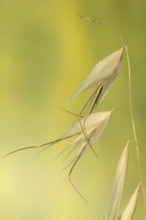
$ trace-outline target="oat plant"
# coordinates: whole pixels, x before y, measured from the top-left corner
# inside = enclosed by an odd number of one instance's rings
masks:
[[[131,71],[130,60],[129,56],[128,47],[125,43],[125,41],[122,35],[114,28],[106,24],[99,22],[98,22],[95,20],[85,16],[79,15],[80,18],[94,24],[98,26],[101,25],[106,27],[107,28],[111,29],[119,36],[122,43],[122,52],[121,59],[117,65],[119,66],[116,71],[117,72],[116,76],[116,78],[118,77],[117,74],[118,75],[121,64],[122,57],[123,55],[123,51],[125,50],[127,61],[128,74],[129,92],[129,101],[130,113],[132,129],[133,133],[133,137],[135,142],[135,146],[137,158],[137,163],[138,167],[139,177],[141,184],[142,191],[145,208],[146,211],[146,198],[145,185],[143,179],[140,162],[139,144],[138,141],[136,129],[133,112],[132,99],[132,94],[131,77]],[[91,111],[95,109],[95,108],[99,103],[101,101],[102,97],[101,97],[100,92],[101,94],[102,90],[100,90],[94,103],[93,104]],[[87,106],[92,101],[92,97],[91,95],[91,100],[90,102],[90,98],[88,102],[87,101]],[[78,92],[79,90],[76,91],[75,95],[75,97]],[[107,91],[103,97],[109,92]],[[112,80],[114,81],[110,84],[112,85],[115,80]],[[111,86],[108,85],[109,89]],[[80,112],[84,111],[84,107],[83,110]],[[100,100],[100,96],[101,98]],[[74,99],[74,96],[73,97]],[[85,106],[86,108],[86,105]]]
[[[87,100],[79,114],[73,114],[77,116],[77,122],[65,133],[55,140],[39,145],[31,146],[17,149],[5,155],[0,158],[4,158],[22,150],[37,149],[39,152],[45,150],[61,141],[71,138],[71,142],[67,146],[59,155],[63,153],[68,150],[68,152],[65,158],[66,159],[73,154],[72,158],[64,168],[63,170],[69,168],[68,178],[73,187],[80,197],[87,203],[87,200],[80,192],[77,188],[73,183],[71,177],[73,171],[79,160],[88,149],[92,150],[95,156],[98,157],[93,148],[93,146],[98,140],[103,133],[107,125],[112,112],[112,111],[95,112],[97,108],[100,103],[109,92],[119,75],[121,67],[123,57],[124,49],[126,53],[128,65],[129,81],[129,100],[130,106],[132,127],[135,141],[139,173],[143,194],[143,197],[146,205],[144,186],[140,164],[139,148],[137,138],[133,114],[132,104],[131,79],[130,61],[129,60],[128,49],[124,42],[123,38],[120,36],[122,40],[123,46],[118,50],[110,54],[99,62],[98,62],[85,79],[79,88],[71,98],[67,104],[68,104],[75,99],[81,94],[93,87],[94,87],[94,91]],[[136,188],[129,201],[126,207],[120,215],[119,210],[125,186],[126,177],[128,162],[128,142],[125,148],[118,163],[114,182],[111,201],[107,218],[107,220],[131,220],[133,216],[135,210],[138,194],[140,183]],[[96,20],[92,20],[86,17],[80,16],[82,18],[96,24]]]

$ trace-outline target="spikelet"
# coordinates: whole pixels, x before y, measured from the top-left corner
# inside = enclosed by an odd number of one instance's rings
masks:
[[[120,220],[131,220],[134,214],[135,210],[138,197],[139,188],[140,186],[140,182],[137,187],[131,197],[128,203],[127,204],[127,205],[122,214],[120,218]]]
[[[129,141],[128,141],[119,161],[118,164],[115,177],[113,186],[112,197],[109,213],[108,220],[117,220],[118,218],[118,214],[119,208],[123,194],[125,183],[127,170],[128,160],[128,147]]]
[[[91,105],[91,112],[95,111],[95,110],[97,106],[108,93],[110,90],[115,81],[118,77],[121,66],[123,54],[123,46],[122,48],[112,53],[102,60],[92,69],[90,73],[87,77],[83,82],[79,88],[72,97],[67,104],[68,104],[72,101],[78,96],[82,93],[91,88],[91,87],[95,87],[95,89],[93,93],[85,105],[81,112],[81,113],[84,112],[85,109]]]
[[[71,161],[70,165],[74,166],[77,162],[79,158],[83,154],[84,150],[90,147],[92,148],[92,144],[94,144],[99,138],[103,132],[106,127],[110,117],[113,110],[110,111],[100,112],[90,114],[87,118],[87,116],[78,121],[66,132],[60,137],[57,139],[53,141],[36,146],[30,146],[22,148],[20,148],[11,152],[7,154],[0,158],[4,158],[8,156],[17,152],[29,149],[33,149],[34,148],[44,150],[61,141],[69,138],[73,138],[74,137],[73,141],[67,146],[72,148],[69,154],[72,153],[75,148],[79,147],[79,150],[72,161]]]
[[[20,148],[5,155],[1,158],[4,158],[10,155],[23,150],[35,148],[40,149],[40,148],[44,150],[59,142],[68,138],[74,137],[74,139],[67,147],[63,152],[68,148],[72,148],[66,157],[66,158],[77,148],[79,149],[78,150],[71,161],[68,164],[62,171],[69,167],[70,167],[68,178],[70,182],[75,190],[84,201],[87,202],[87,201],[76,188],[71,179],[71,174],[77,163],[84,153],[88,148],[91,148],[94,153],[95,153],[92,147],[92,143],[93,145],[99,138],[102,134],[108,123],[110,117],[113,110],[111,111],[102,112],[94,113],[90,114],[87,118],[87,116],[81,119],[59,138],[54,141],[49,142],[38,146],[31,146],[23,148]]]

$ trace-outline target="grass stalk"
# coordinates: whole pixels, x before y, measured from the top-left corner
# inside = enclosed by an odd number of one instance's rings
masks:
[[[137,159],[138,168],[139,176],[141,184],[142,192],[145,208],[146,208],[146,200],[145,195],[144,184],[142,174],[140,162],[140,158],[139,147],[137,135],[136,130],[134,118],[132,103],[132,95],[131,78],[131,73],[130,60],[128,51],[128,47],[126,46],[125,46],[127,61],[128,67],[129,87],[129,99],[130,111],[131,121],[133,133],[135,144]]]

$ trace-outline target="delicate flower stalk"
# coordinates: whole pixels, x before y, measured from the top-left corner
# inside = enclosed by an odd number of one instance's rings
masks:
[[[126,51],[127,60],[128,68],[129,86],[129,104],[130,108],[131,122],[133,133],[134,140],[135,142],[135,146],[137,158],[138,169],[140,181],[141,183],[141,185],[143,197],[145,208],[146,210],[146,200],[144,184],[142,173],[140,162],[140,160],[139,145],[138,141],[136,129],[134,118],[133,112],[132,99],[132,94],[131,77],[131,71],[130,60],[128,51],[128,47],[125,47]]]

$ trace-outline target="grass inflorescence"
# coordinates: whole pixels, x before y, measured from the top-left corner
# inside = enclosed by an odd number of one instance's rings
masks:
[[[107,111],[97,112],[97,108],[100,103],[109,92],[119,76],[123,59],[124,51],[126,52],[128,66],[129,84],[129,99],[131,116],[131,120],[133,132],[136,148],[137,159],[138,163],[139,177],[139,182],[137,186],[123,211],[120,213],[119,209],[121,204],[122,196],[123,198],[126,180],[128,164],[128,150],[129,140],[124,149],[117,165],[113,186],[111,201],[109,207],[109,211],[105,219],[110,220],[131,220],[135,212],[139,189],[141,186],[145,205],[146,208],[146,203],[143,179],[140,164],[140,160],[139,149],[133,114],[132,103],[131,78],[130,62],[129,60],[128,47],[124,43],[123,37],[119,36],[122,40],[122,47],[108,55],[95,65],[89,74],[74,94],[69,100],[67,104],[69,104],[74,100],[80,95],[91,88],[93,88],[93,92],[91,94],[87,99],[80,112],[77,114],[72,113],[67,110],[64,110],[73,115],[77,118],[77,122],[69,129],[65,133],[55,140],[36,146],[31,146],[17,149],[1,157],[4,158],[13,154],[20,151],[28,149],[36,149],[39,151],[45,150],[61,141],[68,139],[72,139],[68,145],[60,154],[64,153],[69,150],[65,158],[67,158],[73,154],[73,158],[62,170],[69,168],[68,178],[73,187],[80,197],[87,203],[89,202],[80,192],[72,181],[72,173],[77,164],[80,159],[88,149],[92,151],[98,159],[98,155],[94,152],[93,146],[98,140],[103,133],[109,122],[110,117],[113,110]],[[103,25],[109,28],[111,28],[110,26],[99,23],[87,17],[80,16],[80,18],[88,21],[98,25]],[[112,29],[118,34],[119,34],[116,30]]]

